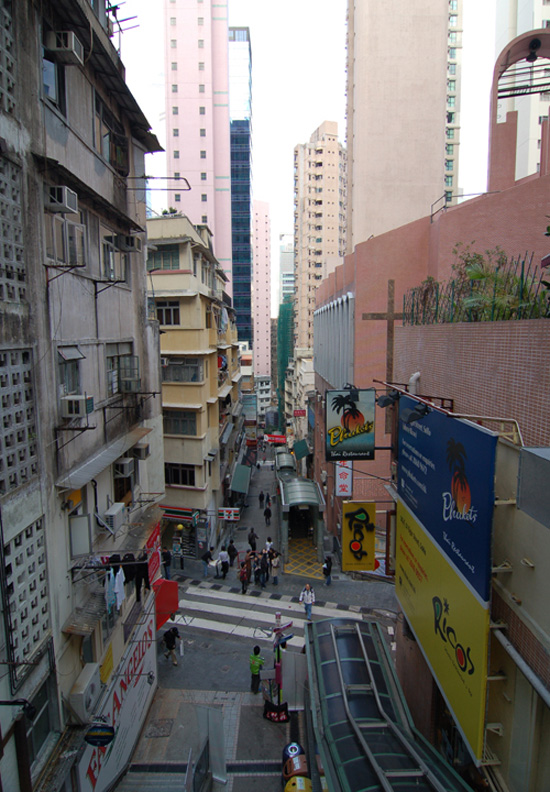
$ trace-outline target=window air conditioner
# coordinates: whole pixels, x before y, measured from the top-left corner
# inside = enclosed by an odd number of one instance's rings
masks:
[[[71,690],[69,694],[69,701],[72,708],[83,724],[89,723],[94,713],[95,706],[99,698],[102,689],[100,677],[100,667],[98,663],[86,663]]]
[[[123,457],[115,462],[114,469],[114,478],[127,478],[133,473],[134,469],[134,457]]]
[[[84,49],[82,44],[73,31],[51,31],[46,34],[46,49],[55,53],[60,62],[68,64],[78,64],[83,65],[84,59]]]
[[[117,245],[119,249],[124,252],[141,252],[142,248],[142,241],[141,237],[132,235],[123,235],[119,234],[117,237]]]
[[[116,502],[103,514],[103,520],[111,531],[115,532],[122,526],[125,521],[125,504],[122,502]]]
[[[133,455],[135,459],[142,460],[146,460],[150,455],[150,449],[149,444],[144,442],[140,442],[135,445],[132,450]]]
[[[94,398],[90,396],[82,395],[61,396],[61,412],[63,418],[81,418],[92,413],[94,409]]]
[[[78,198],[77,194],[66,186],[47,186],[45,197],[45,208],[51,212],[74,213],[78,213]]]

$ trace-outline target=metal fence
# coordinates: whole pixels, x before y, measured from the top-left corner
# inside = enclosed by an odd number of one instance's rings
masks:
[[[532,255],[509,260],[500,259],[498,264],[493,266],[485,262],[466,267],[460,275],[443,284],[430,277],[420,285],[406,292],[403,299],[403,325],[414,325],[465,322],[496,321],[550,317],[550,273],[546,274],[535,265]]]

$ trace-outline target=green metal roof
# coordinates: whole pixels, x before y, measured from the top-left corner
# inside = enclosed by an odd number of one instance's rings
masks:
[[[230,489],[234,492],[248,494],[251,475],[251,469],[249,466],[238,464],[235,468],[232,479]]]
[[[284,512],[293,506],[304,505],[315,505],[319,507],[320,511],[324,511],[325,502],[319,488],[315,482],[310,479],[299,477],[292,473],[281,472],[279,479],[281,490],[281,500]]]

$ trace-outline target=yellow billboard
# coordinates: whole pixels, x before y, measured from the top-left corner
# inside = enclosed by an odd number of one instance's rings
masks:
[[[405,614],[442,693],[476,761],[481,762],[483,749],[488,656],[489,612],[487,607],[459,575],[427,533],[400,501],[397,508],[396,553],[396,593]]]
[[[376,505],[372,502],[363,502],[343,501],[342,508],[342,530],[341,535],[342,557],[342,571],[372,571],[375,567],[375,540],[376,518]]]

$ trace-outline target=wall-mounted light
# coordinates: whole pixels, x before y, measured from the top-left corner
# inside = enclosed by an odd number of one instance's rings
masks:
[[[385,408],[394,404],[400,399],[401,395],[398,391],[393,390],[386,394],[382,394],[375,400],[379,407]]]
[[[406,408],[402,410],[401,415],[401,419],[404,423],[409,424],[420,420],[426,416],[430,411],[428,405],[423,404],[419,404],[414,408]]]

